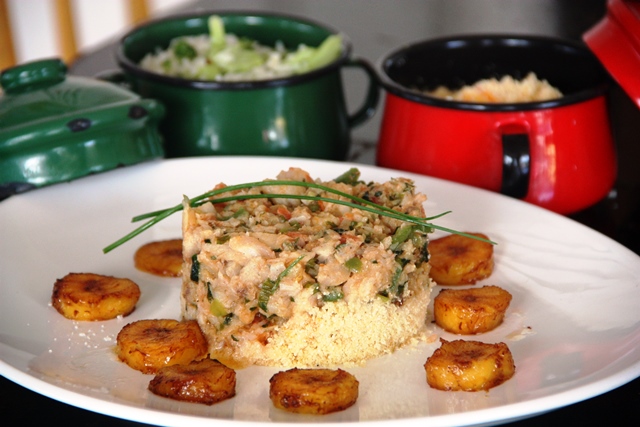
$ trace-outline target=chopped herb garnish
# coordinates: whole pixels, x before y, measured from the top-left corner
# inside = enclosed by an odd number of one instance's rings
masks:
[[[217,238],[216,241],[217,244],[223,244],[229,241],[231,236],[229,235],[224,235],[222,236]]]
[[[404,283],[401,283],[400,281],[404,268],[409,261],[401,258],[396,260],[396,269],[392,277],[391,284],[388,290],[387,294],[391,297],[400,297],[404,289]]]
[[[401,245],[411,237],[414,231],[414,226],[410,225],[403,225],[397,229],[392,237],[392,241],[389,249],[394,252],[398,250]]]
[[[228,315],[229,314],[227,310],[223,304],[217,299],[213,299],[210,304],[210,312],[215,316],[220,317],[224,317]]]
[[[296,221],[290,221],[278,231],[282,232],[280,233],[285,233],[299,230],[302,226],[302,224]]]
[[[137,222],[145,219],[149,220],[125,236],[104,248],[102,252],[107,253],[123,244],[159,222],[177,212],[181,211],[187,204],[193,208],[209,202],[214,203],[224,203],[241,200],[282,198],[289,199],[307,200],[337,204],[395,219],[420,226],[425,231],[434,229],[460,235],[494,244],[493,242],[474,235],[439,226],[430,222],[449,213],[445,212],[435,216],[425,218],[409,215],[379,204],[312,182],[281,180],[273,180],[269,181],[259,181],[229,186],[210,191],[193,198],[184,197],[184,203],[173,207],[136,216],[132,221]],[[318,189],[341,197],[348,200],[302,194],[237,194],[226,197],[215,197],[222,194],[240,190],[265,186],[298,186]]]
[[[390,300],[390,299],[386,293],[378,293],[377,295],[382,301],[387,302]]]
[[[211,285],[208,281],[206,285],[207,287],[207,300],[211,303],[214,299],[214,297],[211,289]]]
[[[234,218],[238,218],[245,215],[248,215],[248,213],[245,208],[242,207],[231,216]]]
[[[360,171],[356,168],[352,168],[347,171],[338,177],[333,180],[338,183],[343,183],[351,185],[356,185],[360,176]]]
[[[230,324],[233,317],[233,313],[228,313],[225,317],[224,315],[223,325],[225,325],[225,326]]]
[[[192,267],[190,273],[190,279],[194,282],[198,282],[199,278],[200,263],[197,258],[197,254],[192,255]]]
[[[279,274],[275,281],[268,279],[261,285],[260,291],[258,297],[258,305],[264,312],[268,312],[267,306],[270,298],[278,289],[281,281],[292,269],[296,265],[305,257],[302,255],[295,260]]]
[[[320,205],[317,201],[313,201],[307,205],[310,211],[314,213],[319,211],[320,209]]]
[[[173,47],[173,51],[175,56],[180,59],[182,58],[191,59],[196,58],[197,54],[196,50],[185,40],[179,40]]]
[[[323,301],[328,302],[334,302],[344,298],[344,295],[341,289],[337,287],[330,289],[327,293],[323,293],[322,298]]]
[[[399,282],[401,275],[403,271],[403,267],[401,266],[396,266],[396,269],[392,277],[392,279],[390,289],[390,293],[392,294],[396,294],[399,286]]]
[[[344,265],[352,272],[355,273],[360,272],[363,266],[361,259],[356,257],[353,257],[346,261]]]

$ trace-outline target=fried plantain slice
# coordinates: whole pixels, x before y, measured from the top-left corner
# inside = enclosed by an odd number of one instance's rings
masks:
[[[483,333],[494,329],[502,323],[507,309],[512,299],[512,295],[507,291],[497,286],[484,286],[480,288],[458,289],[442,289],[434,299],[434,315],[435,323],[445,330],[452,333],[466,335]]]
[[[117,337],[116,351],[119,358],[129,366],[146,374],[154,374],[161,367],[179,364],[186,364],[204,358],[208,352],[207,342],[196,321],[192,320],[186,321],[179,321],[171,319],[151,319],[132,322],[122,328]]]
[[[452,234],[430,241],[428,245],[430,267],[430,276],[438,285],[456,285],[473,284],[492,275],[494,265],[493,256],[493,244],[457,234]],[[488,239],[487,235],[480,233],[467,233],[481,238]]]
[[[184,365],[173,365],[160,368],[155,376],[150,382],[148,388],[154,394],[176,400],[211,405],[235,396],[236,392],[236,372],[232,369],[213,359],[207,358]]]
[[[89,273],[71,273],[55,281],[51,298],[52,306],[61,314],[68,319],[87,321],[100,321],[128,315],[134,310],[141,294],[140,290],[137,284],[128,279]]]
[[[171,239],[166,240],[150,242],[140,247],[136,252],[134,256],[134,264],[137,269],[157,276],[174,277],[180,276],[183,261],[182,252],[182,239]]]
[[[272,376],[270,380],[270,397],[275,407],[290,412],[308,414],[326,414],[343,410],[351,406],[356,402],[358,397],[359,383],[353,375],[341,369],[334,370],[330,369],[301,369],[296,368],[280,372]]]
[[[467,341],[463,340],[447,341],[441,338],[441,345],[425,363],[426,379],[428,384],[433,388],[446,391],[465,391],[472,392],[490,389],[503,383],[513,377],[516,368],[511,352],[505,343],[488,344],[476,341]]]

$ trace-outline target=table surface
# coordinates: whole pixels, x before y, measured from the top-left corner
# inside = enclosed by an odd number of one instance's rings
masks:
[[[321,1],[309,0],[225,0],[221,1],[196,1],[179,11],[208,10],[264,10],[302,16],[326,23],[340,29],[350,37],[354,46],[354,54],[375,63],[381,56],[401,45],[419,40],[463,33],[505,33],[549,35],[577,40],[604,15],[606,8],[604,0],[518,0],[478,0],[474,1],[454,0],[325,0]],[[571,216],[576,220],[601,232],[640,254],[640,169],[635,165],[640,158],[640,112],[620,87],[613,87],[610,97],[611,118],[619,157],[619,174],[615,187],[608,197],[594,206]],[[634,424],[640,404],[640,378],[597,397],[532,418],[508,424],[514,426],[558,425],[563,422],[581,426],[624,425]],[[0,410],[6,419],[16,419],[28,425],[47,418],[73,425],[110,426],[143,426],[141,424],[102,415],[70,406],[40,395],[0,377]],[[373,119],[353,132],[353,146],[349,161],[373,165],[381,113],[377,112]],[[70,68],[72,74],[90,76],[117,67],[113,56],[116,41],[78,59]],[[350,76],[346,76],[347,102],[356,104],[364,89],[356,83],[350,84]]]

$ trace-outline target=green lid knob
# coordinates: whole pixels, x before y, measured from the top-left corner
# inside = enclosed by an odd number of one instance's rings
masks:
[[[36,88],[40,88],[58,83],[64,80],[66,76],[67,68],[65,64],[59,59],[48,59],[31,62],[5,70],[0,76],[0,84],[6,94],[11,94],[28,91]]]

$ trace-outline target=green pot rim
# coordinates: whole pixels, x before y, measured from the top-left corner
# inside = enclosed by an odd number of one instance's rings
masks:
[[[181,14],[150,20],[126,33],[120,40],[116,53],[116,59],[119,66],[124,70],[137,77],[169,85],[204,90],[210,89],[215,90],[236,90],[261,89],[273,87],[286,86],[302,83],[333,72],[348,62],[352,51],[352,44],[347,35],[328,25],[309,19],[287,14],[249,11],[208,11],[196,13]],[[217,14],[218,16],[235,15],[274,18],[280,18],[319,27],[333,34],[341,34],[343,47],[340,57],[331,63],[318,69],[302,74],[281,78],[256,81],[243,81],[225,82],[205,80],[193,80],[163,75],[145,70],[125,55],[124,48],[127,39],[144,28],[166,22],[200,18]]]

